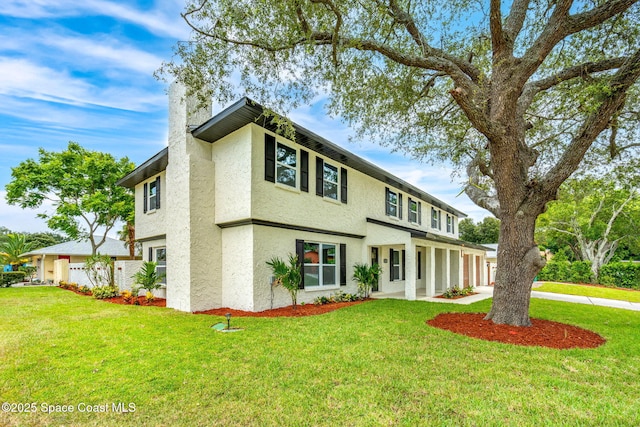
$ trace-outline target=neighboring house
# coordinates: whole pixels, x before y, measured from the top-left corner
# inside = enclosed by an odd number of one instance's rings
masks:
[[[495,281],[495,275],[497,267],[497,257],[498,244],[482,244],[489,249],[486,254],[486,262],[487,268],[486,266],[487,283],[490,285],[494,285]]]
[[[298,302],[312,302],[316,297],[340,291],[355,293],[358,287],[352,279],[354,263],[379,263],[383,270],[377,290],[386,293],[400,293],[409,300],[437,294],[454,285],[485,285],[485,247],[458,240],[458,222],[465,214],[363,159],[295,124],[295,142],[275,133],[275,128],[262,115],[262,107],[245,97],[212,118],[210,109],[195,111],[182,86],[175,84],[170,88],[169,146],[148,160],[120,181],[120,185],[135,189],[137,239],[142,243],[144,259],[158,262],[167,275],[167,307],[190,312],[220,307],[257,311],[290,304],[289,294],[281,288],[272,288],[271,271],[265,262],[275,256],[285,258],[295,252],[304,263],[304,281],[298,296]]]
[[[29,264],[37,267],[36,278],[42,281],[50,280],[57,283],[61,280],[67,280],[68,275],[63,268],[55,269],[56,261],[61,260],[66,260],[68,264],[84,263],[87,257],[91,256],[92,252],[91,243],[87,240],[76,240],[62,243],[47,247],[34,250],[22,255],[31,258]],[[112,259],[117,260],[130,259],[129,252],[123,241],[107,237],[103,245],[98,248],[99,254],[109,255]]]

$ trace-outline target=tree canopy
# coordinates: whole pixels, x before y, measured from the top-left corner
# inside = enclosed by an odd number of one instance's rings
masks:
[[[615,255],[620,243],[625,243],[627,248],[639,246],[640,236],[633,232],[640,224],[640,194],[638,190],[638,174],[625,168],[622,172],[606,174],[595,177],[589,175],[578,178],[567,180],[560,189],[558,200],[551,202],[548,206],[548,210],[538,218],[537,238],[542,242],[557,241],[566,243],[579,260],[590,261],[594,280],[598,279],[600,267],[610,261]]]
[[[28,258],[22,258],[21,255],[28,252],[34,248],[33,244],[26,241],[26,238],[24,234],[8,234],[0,237],[0,264],[5,265],[11,265],[13,270],[17,271],[20,265],[28,261]]]
[[[482,244],[483,243],[497,243],[499,239],[500,223],[498,219],[491,217],[485,217],[484,219],[476,224],[471,218],[466,218],[460,221],[458,226],[460,239],[469,242]]]
[[[28,159],[12,169],[12,181],[6,185],[7,192],[6,199],[9,204],[17,205],[24,209],[40,207],[45,200],[53,203],[54,211],[38,215],[46,220],[49,228],[63,232],[72,239],[87,238],[91,243],[94,255],[104,242],[108,231],[113,227],[118,220],[129,221],[134,215],[134,200],[130,190],[116,185],[118,180],[134,169],[134,165],[126,158],[116,159],[110,154],[87,150],[76,143],[70,142],[67,149],[61,152],[50,152],[40,148],[38,160]],[[98,237],[97,232],[104,233]]]
[[[183,16],[193,30],[193,39],[176,47],[177,59],[164,65],[161,71],[184,83],[204,101],[212,96],[227,102],[241,92],[279,110],[293,107],[327,94],[329,112],[347,120],[361,137],[368,137],[426,160],[450,160],[466,175],[465,193],[476,203],[501,219],[500,250],[493,304],[487,318],[499,323],[529,326],[528,312],[531,282],[543,265],[534,238],[535,220],[568,177],[579,168],[585,156],[622,158],[638,147],[640,55],[639,0],[533,1],[527,0],[476,2],[465,0],[419,2],[407,0],[367,0],[356,2],[341,0],[204,0],[189,5]]]

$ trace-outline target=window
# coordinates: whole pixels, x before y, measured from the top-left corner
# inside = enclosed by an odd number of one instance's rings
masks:
[[[328,286],[334,286],[338,285],[337,270],[338,250],[337,245],[333,244],[309,242],[304,242],[304,282],[305,288]]]
[[[393,249],[390,249],[390,281],[399,280],[404,280],[405,272],[404,268],[405,260],[405,250],[397,251]]]
[[[316,157],[316,193],[318,196],[330,198],[337,201],[340,191],[340,202],[347,204],[347,170],[327,163],[320,157]]]
[[[392,191],[388,188],[386,188],[386,215],[393,217],[398,217],[396,218],[402,219],[402,195]]]
[[[149,211],[154,211],[160,208],[160,178],[158,175],[155,180],[149,182],[144,184],[143,189],[144,194],[143,195],[144,201],[143,206],[143,210],[145,213]]]
[[[447,232],[450,233],[454,233],[454,223],[453,218],[451,215],[447,214],[446,216],[447,226]]]
[[[410,198],[409,199],[409,221],[413,223],[420,224],[421,224],[421,203]]]
[[[434,229],[441,229],[441,211],[437,210],[436,209],[432,207],[431,210],[431,227]]]
[[[149,254],[148,259],[150,261],[156,262],[156,273],[161,276],[162,276],[161,283],[166,284],[166,247],[150,247],[148,253]]]
[[[327,163],[324,163],[323,174],[323,192],[324,196],[332,199],[337,200],[338,198],[338,168]]]
[[[297,157],[296,150],[278,142],[276,149],[276,182],[295,188],[296,188],[296,179]]]
[[[155,260],[157,264],[156,269],[157,274],[161,277],[161,283],[166,284],[166,248],[156,248],[155,253]]]

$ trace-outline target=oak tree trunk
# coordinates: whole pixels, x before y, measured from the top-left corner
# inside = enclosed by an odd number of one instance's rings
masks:
[[[499,324],[508,324],[516,326],[531,326],[529,311],[530,294],[534,278],[545,264],[534,241],[535,215],[526,215],[520,214],[502,217],[498,249],[498,260],[492,308],[485,318]]]

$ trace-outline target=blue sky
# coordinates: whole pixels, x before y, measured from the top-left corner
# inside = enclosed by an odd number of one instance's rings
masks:
[[[171,59],[172,48],[177,41],[189,39],[189,30],[179,15],[185,5],[185,0],[129,1],[83,0],[4,0],[0,12],[0,225],[15,231],[48,231],[44,221],[36,217],[37,211],[20,209],[6,204],[4,187],[10,180],[12,167],[29,158],[36,158],[39,146],[53,152],[63,150],[71,140],[77,142],[88,149],[108,152],[119,158],[126,156],[138,165],[166,146],[167,122],[166,84],[155,80],[153,74],[163,61]],[[342,122],[325,117],[321,101],[293,111],[288,116],[294,121],[378,165],[463,211],[477,221],[489,215],[463,195],[457,197],[461,185],[451,181],[449,168],[425,165],[397,154],[390,154],[388,149],[367,143],[349,142],[350,129]],[[40,210],[52,209],[46,206]]]

